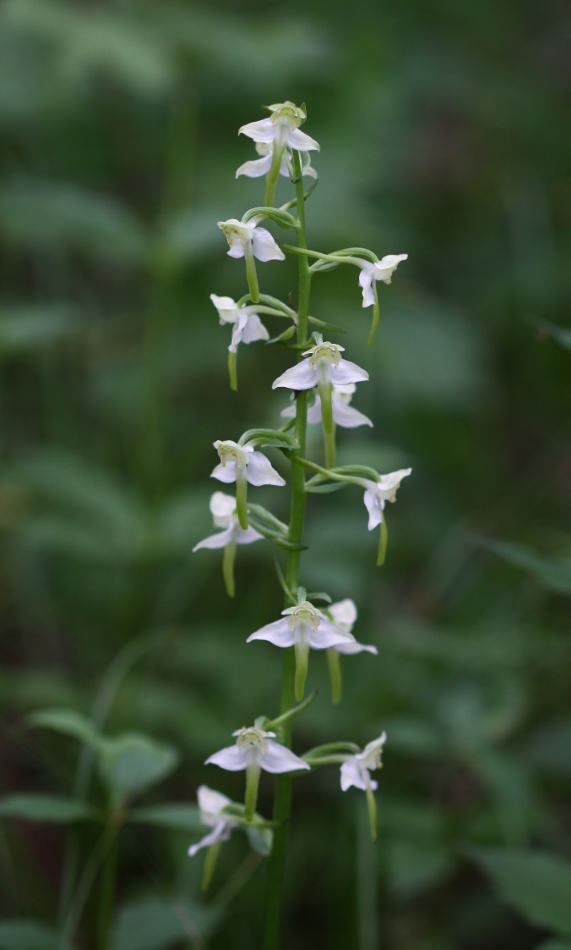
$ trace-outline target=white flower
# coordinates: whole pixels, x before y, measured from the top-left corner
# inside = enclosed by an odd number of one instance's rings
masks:
[[[348,634],[352,634],[352,629],[357,617],[357,609],[353,600],[348,599],[327,606],[327,613],[331,616],[336,627],[342,632]],[[376,647],[372,645],[365,645],[358,642],[354,639],[343,641],[334,645],[333,648],[338,652],[346,655],[359,653],[365,651],[377,655],[378,651]]]
[[[362,752],[349,757],[341,766],[341,789],[345,791],[352,786],[365,791],[369,789],[375,790],[378,784],[375,780],[371,779],[370,772],[381,767],[381,753],[382,747],[386,740],[386,735],[383,731],[380,737],[367,744]]]
[[[352,428],[364,425],[374,426],[370,419],[350,405],[351,398],[356,388],[354,384],[334,385],[331,395],[333,421],[341,427]],[[308,409],[307,420],[308,424],[318,424],[322,423],[321,400],[319,395],[315,393],[315,403]],[[297,412],[292,404],[281,412],[282,418],[293,418]]]
[[[266,732],[255,727],[243,727],[232,734],[237,737],[235,745],[223,749],[209,757],[204,764],[215,764],[228,771],[255,770],[262,769],[274,774],[311,768],[310,766],[284,746],[274,741],[275,732]]]
[[[300,604],[282,611],[283,619],[278,620],[263,627],[248,637],[246,642],[257,640],[265,640],[279,647],[287,647],[302,645],[319,650],[345,643],[352,643],[354,638],[349,631],[343,630],[336,625],[327,620],[323,613],[308,601],[304,601]]]
[[[269,144],[258,142],[255,147],[257,152],[261,157],[260,159],[248,161],[242,164],[236,171],[236,178],[242,175],[252,178],[260,177],[268,173],[271,169],[275,147],[273,143]],[[290,166],[293,170],[292,158],[290,149],[285,148],[282,154],[280,164],[279,174],[285,177],[290,177]],[[305,157],[302,163],[302,176],[317,177],[315,170],[311,167],[309,156],[306,152]]]
[[[308,357],[285,372],[273,382],[272,389],[283,387],[298,391],[331,385],[341,386],[367,380],[369,377],[367,372],[352,362],[341,358],[341,353],[345,349],[337,344],[323,342],[305,351],[303,355]]]
[[[202,784],[197,790],[197,795],[200,812],[200,820],[202,825],[214,828],[198,842],[189,848],[188,854],[192,857],[202,848],[211,846],[219,841],[227,841],[230,837],[233,829],[237,824],[235,818],[223,813],[223,809],[229,805],[234,804],[227,796]]]
[[[390,285],[393,273],[400,262],[408,258],[407,254],[399,255],[387,255],[378,262],[372,263],[364,261],[361,265],[362,269],[358,279],[363,292],[363,307],[373,306],[374,302],[373,281],[383,281]]]
[[[236,499],[222,492],[215,492],[211,498],[209,506],[213,516],[214,525],[225,530],[201,540],[192,550],[194,552],[202,548],[217,549],[232,544],[248,544],[262,539],[262,535],[250,527],[242,529],[239,524],[236,509]]]
[[[239,134],[244,134],[256,142],[268,145],[272,144],[282,150],[286,147],[300,151],[320,150],[320,145],[313,139],[298,128],[306,120],[306,114],[304,110],[295,106],[290,100],[283,103],[277,103],[268,107],[271,113],[271,117],[243,125],[239,130]]]
[[[244,480],[255,486],[267,484],[282,486],[286,484],[285,480],[275,470],[263,453],[254,450],[252,446],[241,446],[230,440],[218,440],[213,443],[218,452],[220,459],[220,464],[215,467],[211,476],[225,483],[232,483],[237,481]]]
[[[271,260],[285,260],[285,255],[279,247],[270,233],[264,228],[257,226],[255,222],[245,222],[232,218],[225,221],[218,222],[218,226],[224,233],[230,247],[228,255],[234,258],[250,257],[253,256],[264,263]]]
[[[369,513],[368,530],[372,530],[383,521],[382,513],[387,501],[394,502],[396,498],[396,493],[403,478],[409,475],[413,469],[409,468],[380,476],[380,482],[364,479],[360,482],[365,488],[364,503]]]
[[[228,348],[230,352],[236,353],[238,344],[242,342],[246,344],[259,340],[269,340],[269,333],[261,322],[259,316],[255,313],[256,307],[243,305],[239,307],[233,299],[229,297],[211,294],[210,298],[219,313],[220,324],[230,323],[234,325],[231,342]]]

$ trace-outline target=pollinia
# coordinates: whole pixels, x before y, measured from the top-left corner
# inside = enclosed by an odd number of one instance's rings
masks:
[[[352,632],[358,609],[350,598],[334,603],[327,593],[308,593],[299,582],[306,505],[309,494],[351,485],[362,490],[370,530],[379,529],[378,566],[384,563],[387,544],[385,504],[395,500],[396,492],[410,468],[383,475],[363,464],[336,466],[337,429],[373,424],[350,403],[358,385],[368,380],[368,373],[345,356],[345,348],[326,338],[337,330],[309,312],[312,276],[346,264],[357,268],[363,308],[373,308],[369,343],[373,342],[379,319],[378,282],[390,284],[393,273],[406,254],[378,257],[369,249],[354,247],[324,253],[307,248],[305,205],[318,181],[309,154],[320,149],[318,143],[301,129],[307,110],[288,101],[267,106],[270,116],[241,127],[239,131],[253,140],[259,157],[242,165],[235,174],[266,178],[264,204],[247,211],[242,218],[217,223],[228,240],[230,257],[244,260],[248,291],[240,300],[214,294],[210,297],[222,323],[231,325],[228,364],[231,389],[238,389],[238,346],[261,341],[282,345],[296,356],[296,362],[274,381],[273,388],[289,390],[293,396],[281,413],[284,423],[275,429],[252,428],[237,438],[214,441],[219,460],[211,476],[236,492],[215,491],[209,504],[217,532],[199,543],[194,549],[222,549],[222,574],[229,597],[234,596],[234,562],[238,546],[266,539],[285,551],[285,567],[276,570],[286,598],[282,615],[246,637],[247,644],[263,639],[282,649],[283,677],[280,709],[273,720],[263,716],[232,733],[236,742],[210,756],[206,762],[225,770],[245,772],[245,803],[233,802],[220,792],[203,785],[197,790],[201,821],[210,831],[188,851],[191,856],[206,848],[203,884],[207,888],[220,846],[238,827],[247,831],[252,846],[268,856],[265,935],[264,950],[274,950],[279,944],[281,901],[293,779],[330,764],[340,768],[340,786],[344,792],[353,786],[366,794],[372,838],[376,839],[375,770],[380,769],[384,733],[362,748],[350,741],[333,741],[298,755],[291,750],[294,719],[311,704],[314,694],[304,697],[311,650],[326,650],[333,702],[340,702],[342,690],[341,657],[365,651],[376,655],[376,647],[359,643]],[[287,254],[296,258],[299,276],[297,308],[261,291],[260,264],[270,260],[284,260]],[[258,485],[286,486],[286,481],[274,468],[262,449],[281,452],[289,464],[290,517],[287,525],[252,500]],[[273,818],[263,818],[256,810],[261,769],[276,775]],[[306,457],[306,425],[321,425],[323,436],[323,464]],[[289,179],[295,191],[293,198],[277,208],[274,201],[279,176]],[[292,243],[278,243],[263,224],[268,222],[293,235]],[[272,339],[262,320],[286,321],[286,328]]]

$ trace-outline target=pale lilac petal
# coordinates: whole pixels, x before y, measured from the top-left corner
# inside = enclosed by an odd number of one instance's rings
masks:
[[[307,415],[307,422],[310,424],[317,424],[321,423],[322,419],[321,406],[321,402],[320,398],[318,394],[316,394],[314,404],[308,408]]]
[[[253,231],[253,238],[252,240],[254,256],[263,263],[272,260],[285,260],[285,254],[279,247],[270,233],[267,229],[260,227],[255,227]]]
[[[384,492],[395,490],[399,487],[400,483],[404,477],[408,477],[412,471],[411,467],[406,469],[401,470],[381,476],[380,487]]]
[[[343,643],[335,644],[334,647],[338,652],[347,655],[353,655],[365,651],[378,656],[378,649],[374,646],[361,644],[355,640],[352,642],[347,641]]]
[[[317,629],[311,631],[309,638],[309,644],[312,649],[326,649],[330,647],[335,647],[341,643],[352,642],[354,639],[351,634],[344,631],[326,621],[321,621]]]
[[[357,762],[354,756],[341,764],[340,771],[341,790],[345,791],[352,786],[366,791],[366,786]]]
[[[215,764],[224,769],[230,771],[239,771],[245,769],[249,763],[248,752],[246,749],[241,749],[235,744],[215,753],[206,760],[205,764]]]
[[[261,628],[257,631],[249,636],[246,641],[248,643],[255,640],[264,640],[282,648],[293,646],[295,641],[294,632],[287,619],[280,619]]]
[[[315,370],[311,364],[310,358],[306,358],[294,366],[287,370],[272,383],[272,389],[283,387],[299,391],[314,388],[317,384],[317,376]]]
[[[293,149],[300,151],[320,150],[320,147],[316,140],[315,140],[299,129],[293,129],[288,132],[287,139],[287,144]]]
[[[204,785],[200,785],[197,790],[197,798],[200,811],[200,820],[202,824],[213,827],[220,821],[220,813],[224,808],[232,803],[230,798],[223,794]]]
[[[193,553],[194,552],[202,548],[215,549],[223,548],[234,540],[234,529],[232,526],[221,532],[204,539],[192,548]]]
[[[267,329],[262,323],[258,315],[254,313],[252,313],[247,316],[247,321],[242,333],[242,342],[246,344],[260,340],[269,340],[269,333]]]
[[[271,740],[267,740],[268,749],[261,762],[262,769],[271,773],[276,774],[303,769],[308,770],[310,766],[288,749],[280,744]]]
[[[242,175],[251,178],[256,178],[265,175],[270,169],[272,161],[272,154],[270,150],[268,154],[257,160],[251,160],[244,163],[236,170],[236,178]]]
[[[363,292],[363,307],[366,307],[374,305],[375,299],[372,285],[373,283],[373,265],[365,265],[361,270],[359,277],[359,283]]]
[[[243,134],[251,138],[256,142],[260,142],[268,144],[273,142],[276,134],[276,127],[270,118],[265,118],[260,120],[246,124],[240,127],[238,134]]]
[[[236,543],[240,545],[250,544],[258,540],[264,539],[262,535],[250,526],[246,529],[242,529],[238,527],[235,537]]]
[[[348,360],[341,359],[337,367],[331,364],[331,380],[334,385],[345,385],[349,383],[356,383],[361,381],[365,381],[369,379],[369,374],[363,369],[356,364]]]
[[[225,820],[221,820],[214,828],[213,831],[204,836],[200,841],[193,845],[188,850],[188,854],[192,857],[201,849],[210,846],[218,841],[228,840],[231,834],[231,828]]]
[[[280,412],[280,417],[285,418],[295,418],[296,414],[296,408],[293,404],[288,406]]]
[[[394,271],[400,262],[408,258],[407,254],[401,255],[387,255],[378,262],[373,265],[374,275],[375,279],[383,281],[388,284],[391,283],[391,278]]]
[[[353,599],[347,598],[342,601],[328,606],[327,609],[333,618],[333,621],[338,624],[342,624],[350,627],[354,624],[357,618],[357,609]]]
[[[244,257],[244,248],[241,242],[237,241],[237,242],[232,244],[230,248],[227,252],[228,256],[236,259]]]
[[[285,481],[273,467],[267,458],[260,452],[254,451],[250,454],[246,472],[246,478],[249,483],[255,486],[260,486],[266,484],[281,486],[286,485]]]
[[[374,486],[374,483],[370,483],[373,487],[367,489],[364,494],[364,503],[369,513],[368,530],[372,530],[381,523],[382,519],[381,501]]]
[[[373,426],[372,421],[363,414],[332,393],[332,413],[334,422],[341,427],[353,428],[365,425]]]
[[[236,461],[233,459],[229,459],[224,466],[221,463],[215,467],[210,476],[220,481],[228,484],[236,481]]]

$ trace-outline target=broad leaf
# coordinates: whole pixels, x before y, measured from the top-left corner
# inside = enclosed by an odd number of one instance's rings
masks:
[[[0,921],[0,950],[72,950],[71,946],[63,947],[60,935],[54,930],[41,923],[30,920],[20,919]]]
[[[471,852],[475,859],[492,879],[503,900],[520,913],[522,917],[536,926],[571,935],[571,864],[554,855],[545,852],[514,849],[494,849],[486,850],[476,849]]]
[[[63,709],[37,711],[30,715],[27,720],[30,725],[37,727],[46,728],[72,737],[93,747],[99,742],[99,736],[88,719],[78,711]]]
[[[98,816],[97,812],[87,804],[58,796],[27,794],[16,794],[0,800],[0,817],[15,818],[32,821],[67,824],[83,820],[97,820]]]
[[[113,738],[101,740],[99,746],[99,768],[102,779],[116,802],[121,803],[127,799],[155,785],[173,771],[178,762],[178,753],[172,747],[157,742],[142,734],[134,733],[126,733]]]
[[[522,545],[505,542],[489,543],[489,548],[500,557],[511,564],[535,576],[542,586],[557,593],[566,594],[571,594],[571,559],[556,558],[544,556]]]

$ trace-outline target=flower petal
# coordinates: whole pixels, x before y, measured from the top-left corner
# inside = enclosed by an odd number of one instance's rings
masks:
[[[261,760],[261,768],[271,773],[276,774],[302,769],[307,770],[310,766],[288,749],[280,744],[269,739],[267,743],[268,748],[266,753]]]
[[[328,613],[333,617],[333,621],[338,624],[342,624],[351,627],[355,622],[357,618],[357,609],[353,599],[347,598],[342,601],[338,602],[327,607]]]
[[[202,548],[215,549],[223,548],[234,540],[234,527],[232,526],[223,531],[207,537],[194,546],[192,550],[194,552]]]
[[[256,160],[251,160],[244,163],[237,169],[235,174],[237,178],[242,175],[251,178],[256,178],[265,175],[270,169],[272,162],[272,154],[270,150],[268,154]]]
[[[365,264],[362,268],[359,277],[359,283],[363,292],[363,302],[362,306],[366,307],[374,305],[374,292],[372,287],[374,276],[372,264]]]
[[[310,358],[306,358],[294,366],[287,370],[272,383],[272,389],[283,387],[299,391],[314,388],[317,384],[317,376],[315,371],[311,364]]]
[[[266,484],[281,486],[286,485],[285,481],[273,467],[264,454],[254,450],[250,455],[246,471],[246,478],[249,483],[255,486],[260,486]]]
[[[233,243],[230,248],[227,252],[228,256],[237,259],[244,257],[244,248],[241,242],[237,241],[238,242]]]
[[[309,637],[309,644],[312,649],[324,649],[344,643],[349,642],[353,642],[354,639],[350,633],[344,631],[327,621],[321,621],[316,630],[312,630]]]
[[[246,530],[242,529],[238,527],[235,537],[236,544],[242,545],[249,544],[259,540],[263,539],[263,536],[253,528],[250,525]]]
[[[230,798],[223,794],[204,785],[200,785],[197,790],[197,798],[200,811],[200,817],[201,823],[206,825],[215,826],[220,819],[220,812],[228,805],[232,803]]]
[[[244,328],[246,327],[248,320],[248,314],[245,308],[241,308],[237,315],[237,319],[234,325],[231,342],[228,348],[231,353],[236,353],[238,344],[242,341]]]
[[[233,459],[229,459],[224,466],[221,463],[215,467],[210,476],[220,481],[228,484],[236,481],[236,461]]]
[[[224,769],[230,771],[239,771],[245,769],[248,763],[248,754],[246,749],[242,750],[235,744],[215,753],[206,760],[204,764],[215,764]]]
[[[260,142],[268,144],[273,142],[276,134],[276,127],[270,118],[265,118],[260,120],[243,125],[239,129],[238,134],[243,134],[251,138],[256,142]]]
[[[235,301],[231,298],[227,296],[218,296],[214,294],[210,294],[210,298],[218,312],[221,323],[234,323],[238,317],[238,309]]]
[[[366,791],[366,786],[357,762],[354,755],[341,765],[340,772],[341,789],[345,791],[352,786]]]
[[[334,647],[339,653],[346,655],[353,655],[365,651],[372,653],[370,654],[378,655],[378,650],[375,646],[362,644],[355,640],[351,642],[348,641],[343,643],[335,644]]]
[[[372,487],[367,489],[364,494],[364,503],[369,513],[368,530],[372,530],[382,522],[382,500],[380,499],[376,490],[375,483],[371,482],[369,483]]]
[[[188,850],[188,854],[192,857],[201,849],[210,846],[218,841],[228,840],[231,834],[231,828],[225,820],[221,820],[214,828],[213,830],[203,837],[200,841],[193,845]]]
[[[354,383],[369,380],[369,374],[363,369],[356,364],[348,360],[341,359],[338,366],[331,365],[331,380],[334,385],[345,385],[349,383]]]
[[[250,313],[247,317],[247,321],[242,333],[242,342],[246,344],[260,340],[269,340],[269,333],[267,329],[262,323],[258,315],[254,313]]]
[[[295,641],[294,631],[289,623],[287,619],[280,619],[261,628],[257,631],[249,636],[246,641],[248,643],[255,640],[264,640],[282,648],[293,646]]]
[[[236,508],[236,504],[235,497],[228,495],[223,492],[217,491],[211,497],[209,505],[210,510],[214,518],[227,518],[235,512]]]
[[[341,427],[353,428],[365,425],[374,426],[370,419],[338,397],[332,392],[332,413],[334,422]]]
[[[273,237],[267,229],[259,227],[255,227],[253,233],[253,238],[252,240],[254,256],[263,263],[272,260],[285,260],[285,253],[280,249]]]
[[[320,147],[316,140],[312,138],[298,128],[289,131],[287,137],[287,144],[293,149],[300,151],[320,150]]]

